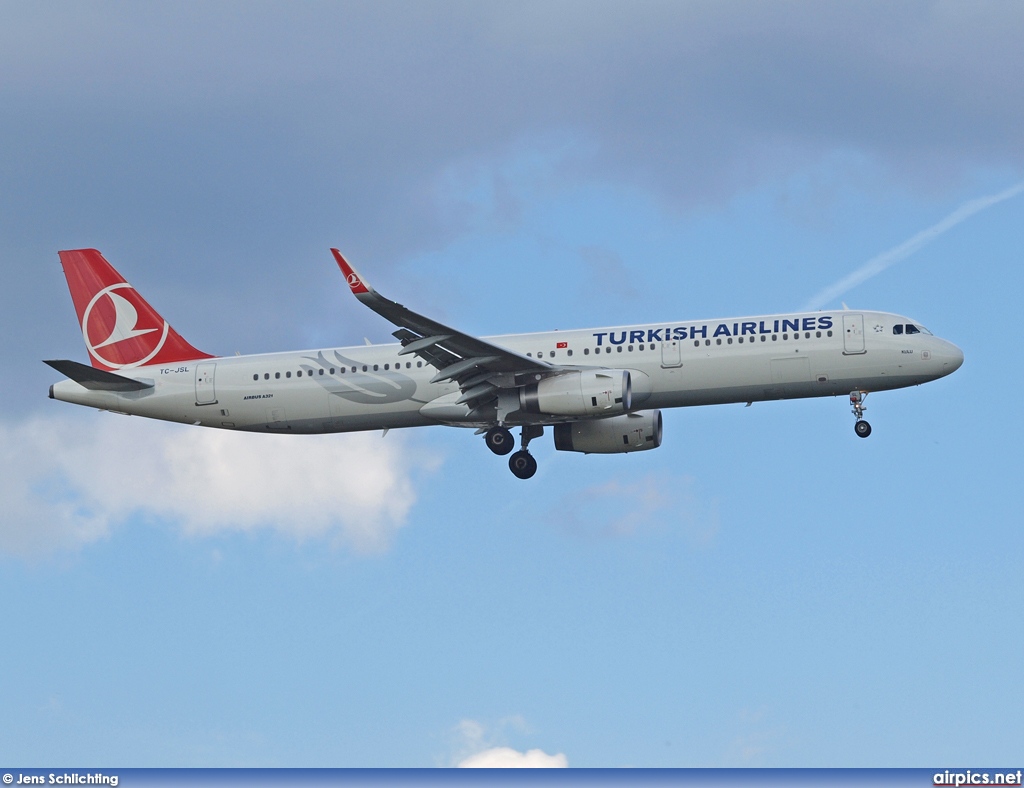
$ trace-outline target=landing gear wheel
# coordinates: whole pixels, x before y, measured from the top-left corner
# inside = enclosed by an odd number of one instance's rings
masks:
[[[511,456],[509,463],[510,469],[515,476],[521,479],[527,479],[532,477],[537,471],[537,462],[527,450],[520,450]]]
[[[869,423],[863,419],[863,415],[866,408],[864,401],[869,393],[865,391],[856,389],[850,393],[850,403],[852,407],[852,412],[857,420],[855,424],[855,431],[858,436],[862,438],[868,437],[871,433],[871,427]]]
[[[489,449],[494,453],[501,456],[506,455],[514,449],[514,439],[510,431],[504,427],[496,426],[487,431],[485,435],[485,442]]]

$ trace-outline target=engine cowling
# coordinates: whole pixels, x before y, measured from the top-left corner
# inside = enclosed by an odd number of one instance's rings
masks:
[[[659,409],[626,414],[605,419],[582,421],[559,424],[554,427],[555,450],[603,454],[635,452],[658,448],[662,441],[662,416]]]
[[[570,372],[550,377],[520,389],[520,407],[524,412],[570,416],[589,416],[603,414],[624,413],[632,406],[632,389],[630,372],[626,370],[607,370],[601,369]]]

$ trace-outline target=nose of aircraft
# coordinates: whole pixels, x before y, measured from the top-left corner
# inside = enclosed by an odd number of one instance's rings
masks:
[[[942,353],[943,374],[949,374],[955,371],[961,367],[964,361],[964,355],[962,350],[952,343],[944,341],[945,346]]]

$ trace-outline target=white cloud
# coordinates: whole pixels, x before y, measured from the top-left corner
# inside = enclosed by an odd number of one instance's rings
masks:
[[[458,768],[568,768],[567,757],[563,754],[550,755],[539,749],[533,749],[522,753],[507,747],[495,747],[471,756],[463,760],[458,764]]]
[[[456,748],[459,754],[452,760],[458,768],[568,768],[567,757],[562,753],[551,755],[537,748],[521,752],[508,746],[501,745],[495,740],[503,738],[507,732],[526,734],[531,730],[522,716],[514,715],[502,719],[490,727],[476,720],[462,719],[454,730],[457,741]]]
[[[105,537],[132,515],[175,523],[188,535],[201,536],[230,531],[272,530],[296,539],[321,538],[343,544],[361,553],[385,550],[395,531],[403,525],[416,498],[412,477],[413,468],[435,468],[439,460],[412,449],[403,435],[393,433],[383,440],[379,433],[315,436],[262,435],[196,428],[104,415],[88,420],[34,418],[22,423],[0,423],[0,496],[5,503],[0,515],[0,552],[25,556],[78,547]]]

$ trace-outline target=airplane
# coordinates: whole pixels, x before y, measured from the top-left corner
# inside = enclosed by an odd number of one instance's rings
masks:
[[[215,356],[193,348],[94,248],[59,252],[91,364],[65,360],[44,361],[67,378],[49,387],[49,398],[114,412],[214,428],[268,433],[313,434],[445,425],[476,429],[493,454],[510,455],[509,466],[516,478],[530,479],[538,468],[528,446],[551,426],[556,450],[600,454],[630,453],[658,448],[662,442],[662,408],[848,395],[858,437],[867,438],[872,426],[863,418],[867,393],[917,385],[949,375],[964,363],[958,346],[935,336],[915,320],[891,313],[848,309],[708,320],[695,320],[478,338],[432,320],[378,294],[335,248],[332,253],[354,297],[397,327],[395,344],[329,348],[243,356]],[[520,428],[520,449],[516,449],[511,429]]]

